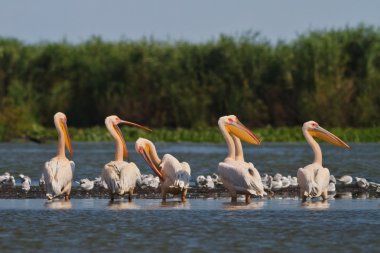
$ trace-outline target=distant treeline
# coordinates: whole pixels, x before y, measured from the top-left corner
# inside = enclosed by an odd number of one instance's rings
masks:
[[[166,42],[145,39],[138,41],[105,42],[101,38],[95,37],[81,44],[71,44],[67,42],[54,43],[26,44],[14,39],[0,38],[0,140],[22,135],[31,126],[52,126],[52,118],[55,112],[60,111],[67,113],[69,126],[81,128],[104,124],[104,118],[111,114],[155,128],[196,128],[214,126],[221,115],[236,114],[248,127],[277,126],[299,126],[306,120],[314,119],[324,126],[345,127],[371,127],[380,125],[380,28],[362,25],[357,27],[335,30],[311,31],[290,42],[278,42],[274,44],[257,34],[251,33],[236,37],[222,35],[216,40],[196,44],[182,41]]]

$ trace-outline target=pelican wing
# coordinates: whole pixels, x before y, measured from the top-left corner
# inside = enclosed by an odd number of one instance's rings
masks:
[[[121,187],[125,190],[123,191],[128,191],[131,189],[135,188],[136,184],[136,183],[140,183],[141,179],[141,175],[140,171],[136,165],[136,164],[132,162],[128,163],[129,162],[124,162],[120,165],[122,168],[120,174],[120,179]]]
[[[328,187],[330,174],[328,169],[321,166],[318,164],[314,163],[302,168],[300,168],[297,173],[297,179],[301,190],[301,194],[307,197],[317,197],[321,196],[322,192]]]
[[[47,193],[53,197],[55,197],[60,195],[71,189],[71,183],[73,176],[75,166],[74,162],[68,160],[60,159],[53,159],[45,163],[44,171],[43,172],[46,185],[46,189]]]
[[[165,154],[167,155],[164,155],[160,166],[161,166],[163,175],[164,175],[165,181],[169,181],[171,186],[172,185],[176,187],[185,188],[188,188],[191,172],[191,170],[189,164],[185,162],[180,163],[176,158],[169,154]]]
[[[328,187],[330,179],[330,173],[328,169],[326,168],[321,167],[321,168],[316,169],[315,174],[315,181],[320,187],[323,192]]]
[[[241,192],[245,193],[245,192],[256,195],[266,195],[262,185],[261,178],[257,170],[254,168],[252,163],[248,163],[235,161],[227,162],[223,162],[219,163],[218,170],[219,175],[221,178],[223,183],[230,191],[237,192]]]
[[[120,169],[118,165],[113,160],[105,165],[101,175],[101,179],[106,185],[112,194],[119,193],[121,192],[120,175]]]

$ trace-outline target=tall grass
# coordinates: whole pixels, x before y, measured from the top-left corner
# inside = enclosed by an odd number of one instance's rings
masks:
[[[308,120],[312,119],[327,127],[365,127],[369,129],[380,125],[380,29],[362,25],[357,27],[334,30],[309,31],[290,42],[273,44],[254,33],[236,37],[222,35],[218,39],[196,44],[185,42],[164,42],[152,40],[107,42],[95,37],[81,44],[73,45],[66,42],[56,43],[25,44],[14,39],[0,38],[0,140],[7,140],[25,135],[26,128],[52,127],[52,118],[55,112],[62,111],[67,114],[70,126],[77,128],[78,139],[103,139],[102,134],[98,135],[78,128],[90,128],[99,133],[96,126],[103,126],[105,117],[112,114],[158,129],[157,134],[166,140],[206,140],[217,141],[221,138],[211,130],[204,131],[196,130],[215,126],[218,118],[223,115],[236,114],[246,125],[260,129],[267,140],[297,139],[287,127],[298,126]],[[166,132],[165,128],[179,130]]]

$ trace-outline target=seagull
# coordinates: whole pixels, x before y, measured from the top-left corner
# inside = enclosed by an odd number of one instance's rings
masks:
[[[345,175],[340,178],[338,179],[337,180],[345,185],[348,185],[352,183],[353,179],[352,177],[348,175]]]
[[[31,182],[31,178],[28,176],[22,175],[24,174],[19,174],[19,176],[22,180],[22,190],[27,193],[30,189]]]
[[[290,183],[291,186],[296,187],[298,186],[298,181],[297,177],[293,177],[289,178],[291,176],[288,176]]]
[[[282,189],[289,187],[291,183],[290,182],[289,178],[285,177],[282,177],[281,179],[282,185]]]
[[[328,189],[328,192],[335,192],[336,190],[335,184],[336,183],[330,182],[327,189]]]
[[[83,178],[85,179],[81,179],[79,182],[75,182],[78,183],[80,185],[81,189],[88,191],[92,190],[94,188],[94,184],[95,180],[90,180],[87,178]]]
[[[45,184],[44,175],[42,172],[41,178],[39,180],[39,186],[43,189],[45,189]]]
[[[10,173],[8,172],[6,172],[2,175],[0,175],[0,185],[4,184],[8,182],[10,178]]]
[[[15,187],[16,185],[16,184],[15,180],[13,176],[11,176],[9,172],[6,172],[2,175],[0,175],[0,186],[11,187]]]
[[[334,183],[335,185],[336,183],[336,179],[334,175],[330,175],[329,180],[329,181]]]
[[[278,179],[278,180],[275,180],[274,176],[273,179],[272,178],[270,175],[270,177],[272,180],[271,181],[271,190],[275,190],[274,191],[282,189],[283,183],[281,180],[281,177],[280,180],[279,177],[276,173],[275,177],[277,175],[276,179]]]
[[[369,185],[368,181],[364,178],[355,177],[356,183],[359,188],[368,188],[369,186]]]

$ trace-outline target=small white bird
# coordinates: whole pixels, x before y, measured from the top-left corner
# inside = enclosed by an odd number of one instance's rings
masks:
[[[335,192],[336,190],[336,188],[335,183],[331,182],[330,182],[328,186],[328,192]]]
[[[214,172],[211,176],[212,179],[215,185],[216,186],[221,185],[223,184],[221,180],[217,174],[215,173]]]
[[[94,186],[101,188],[108,189],[108,187],[105,181],[103,180],[102,179],[100,175],[99,177],[95,177],[94,182]]]
[[[279,179],[279,176],[276,177],[276,179],[278,179],[280,180],[276,180],[270,176],[272,178],[271,183],[271,187],[270,189],[274,191],[276,191],[282,189],[283,185],[283,181],[282,183],[281,178]]]
[[[214,181],[213,180],[211,176],[209,174],[206,178],[206,187],[210,189],[214,189],[215,187]]]
[[[336,179],[334,175],[330,175],[329,180],[329,182],[331,182],[335,184],[336,184]]]
[[[356,183],[359,188],[368,188],[369,186],[369,185],[368,181],[364,178],[355,177]]]
[[[0,175],[0,185],[5,184],[9,181],[10,177],[10,173],[8,172],[6,172],[2,175]]]
[[[340,178],[338,179],[337,180],[345,185],[348,185],[352,183],[353,179],[352,177],[348,175],[345,175]]]
[[[201,175],[197,177],[196,182],[197,186],[201,188],[207,188],[211,189],[215,188],[215,184],[211,176],[210,175],[206,176]]]
[[[13,176],[11,176],[9,172],[5,172],[4,174],[0,176],[0,186],[8,187],[12,187],[12,188],[16,186],[16,182]]]
[[[22,175],[24,174],[19,174],[20,179],[21,177],[22,183],[22,190],[26,192],[27,193],[30,189],[31,182],[31,178],[28,176]]]
[[[298,185],[298,181],[297,177],[291,177],[290,180],[290,185],[293,187],[297,187]]]
[[[281,179],[282,185],[282,189],[286,188],[290,186],[290,179],[287,177],[282,177]]]
[[[158,176],[155,177],[154,175],[150,174],[146,175],[142,175],[141,178],[141,182],[140,184],[141,188],[146,188],[148,187],[156,189],[158,188],[160,183],[159,178]]]
[[[83,190],[89,191],[93,189],[94,188],[94,184],[95,180],[90,180],[87,178],[83,178],[85,179],[82,179],[78,182],[77,182]]]
[[[277,173],[273,176],[273,180],[276,181],[280,181],[283,177],[280,173]]]
[[[39,180],[39,186],[43,189],[45,189],[45,184],[44,175],[42,172],[41,178]]]

